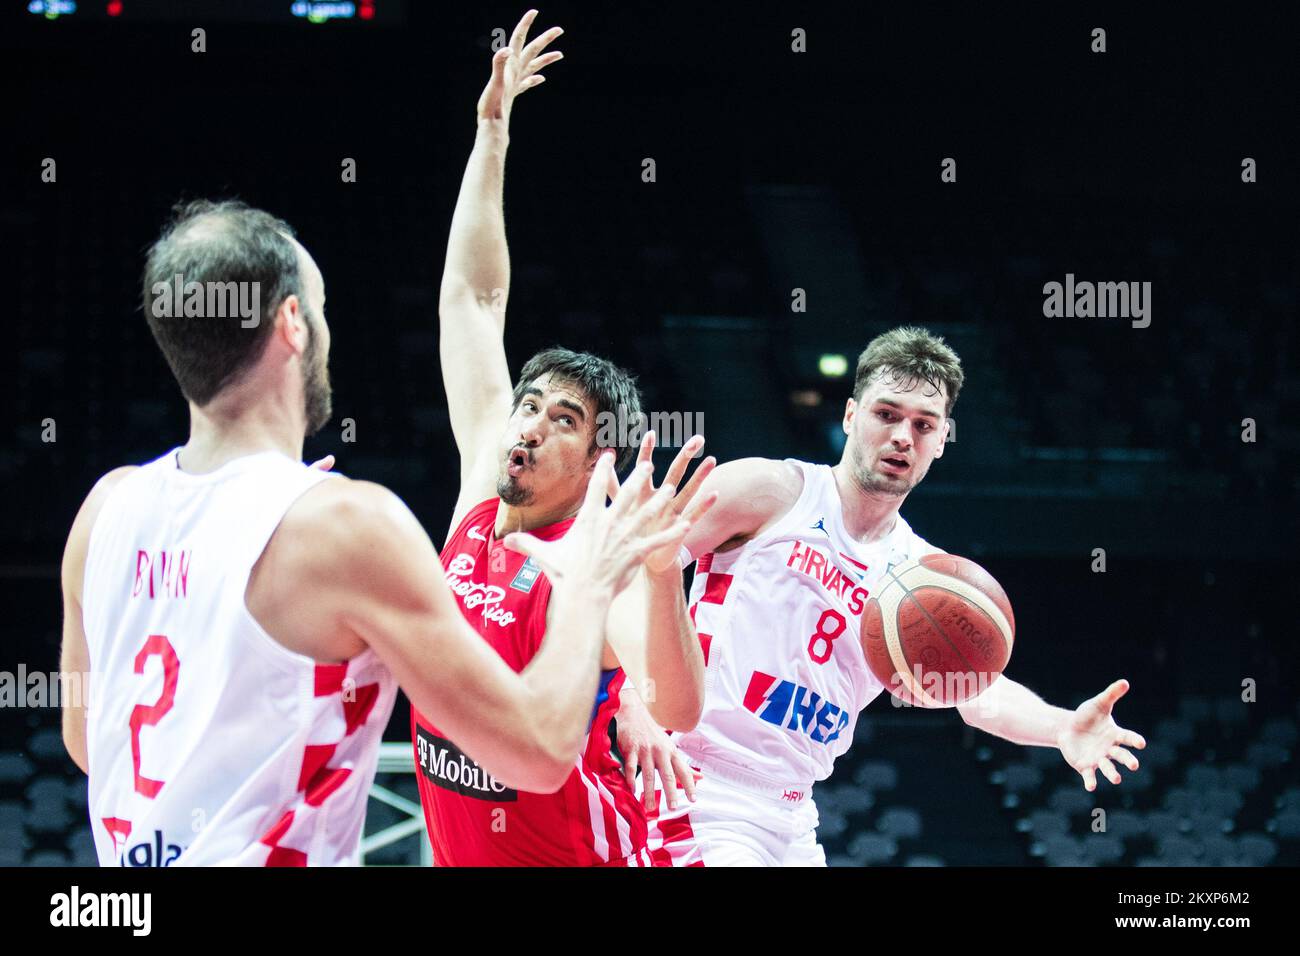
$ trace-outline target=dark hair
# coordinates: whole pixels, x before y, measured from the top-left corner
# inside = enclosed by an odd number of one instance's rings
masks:
[[[634,376],[607,360],[591,354],[576,352],[559,346],[540,351],[530,358],[522,369],[512,395],[512,411],[518,408],[526,390],[541,376],[550,375],[578,387],[595,406],[597,417],[606,412],[627,423],[630,432],[642,421],[642,412],[640,394]],[[624,443],[620,440],[616,447],[616,468],[620,473],[633,461],[638,449],[637,443]],[[598,446],[597,438],[601,430],[598,422],[594,422],[593,450]]]
[[[298,255],[290,238],[295,232],[284,221],[235,199],[218,202],[198,200],[175,205],[173,218],[149,249],[143,275],[144,312],[153,334],[185,397],[200,407],[207,404],[225,387],[234,382],[259,359],[270,339],[273,323],[269,320],[287,296],[302,293]],[[155,285],[171,286],[178,273],[184,283],[259,283],[258,322],[246,328],[240,315],[185,316],[176,302],[168,315],[155,314]]]
[[[901,381],[914,383],[924,380],[937,390],[942,385],[946,391],[945,416],[950,415],[964,380],[964,374],[959,357],[942,339],[919,327],[899,327],[875,337],[860,355],[855,376],[853,395],[856,401],[860,401],[865,388],[878,372],[887,370]]]

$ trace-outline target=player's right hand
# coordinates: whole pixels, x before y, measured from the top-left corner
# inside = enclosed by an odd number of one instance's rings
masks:
[[[504,537],[505,546],[533,558],[554,584],[571,583],[591,592],[605,592],[611,598],[626,587],[648,556],[662,548],[679,549],[690,529],[690,521],[682,517],[670,519],[676,489],[666,484],[645,499],[641,493],[652,478],[653,465],[647,461],[639,463],[625,482],[618,487],[613,464],[613,452],[602,453],[591,475],[583,505],[568,532],[558,540],[543,541],[528,533],[514,532]],[[606,508],[605,500],[612,483],[619,489],[613,504]]]
[[[537,10],[529,10],[516,25],[509,43],[495,53],[492,63],[492,75],[479,100],[477,111],[480,120],[498,120],[508,124],[510,111],[516,96],[544,82],[540,70],[563,57],[559,51],[542,54],[542,50],[564,32],[559,26],[551,28],[526,45],[527,33],[537,15]]]

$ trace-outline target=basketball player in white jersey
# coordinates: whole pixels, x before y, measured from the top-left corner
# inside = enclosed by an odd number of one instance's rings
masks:
[[[885,689],[867,668],[859,632],[864,605],[888,567],[940,550],[915,534],[898,511],[906,497],[943,453],[952,408],[964,379],[959,358],[942,340],[918,328],[898,328],[874,339],[859,358],[852,397],[847,401],[842,425],[848,441],[835,467],[794,460],[743,459],[721,465],[706,479],[700,493],[717,492],[718,503],[687,537],[683,562],[699,557],[689,603],[706,655],[704,713],[695,730],[674,738],[681,753],[701,772],[694,805],[660,809],[648,845],[656,862],[666,865],[826,865],[816,838],[817,812],[810,795],[814,784],[830,775],[835,758],[849,749],[858,713]],[[1129,686],[1121,679],[1073,711],[1053,707],[1005,675],[958,709],[966,723],[1020,744],[1057,747],[1093,791],[1097,769],[1118,785],[1117,761],[1135,771],[1139,763],[1127,747],[1144,748],[1142,736],[1117,726],[1110,711]]]
[[[569,533],[554,543],[516,535],[508,543],[536,559],[552,582],[554,623],[530,666],[517,675],[479,638],[456,606],[430,539],[399,498],[378,485],[338,477],[300,464],[304,436],[320,429],[330,415],[324,285],[319,269],[285,223],[242,203],[197,203],[185,207],[150,250],[145,273],[145,315],[191,409],[188,443],[143,466],[114,469],[97,482],[74,521],[63,560],[64,623],[62,669],[89,676],[89,701],[65,702],[64,738],[71,757],[89,777],[89,810],[102,865],[328,865],[355,862],[380,741],[399,686],[500,784],[548,793],[568,777],[596,695],[605,613],[648,555],[675,554],[690,522],[675,517],[670,486],[648,496],[649,469],[639,469],[607,510],[604,494],[616,480],[609,454],[595,465],[583,508]],[[209,306],[237,283],[245,283],[258,307],[251,320]]]

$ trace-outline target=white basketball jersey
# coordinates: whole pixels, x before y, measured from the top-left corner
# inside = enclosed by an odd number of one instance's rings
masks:
[[[174,451],[122,479],[106,501],[91,531],[83,592],[83,615],[91,666],[88,724],[89,809],[101,865],[329,865],[355,862],[381,737],[395,701],[396,681],[370,649],[344,664],[320,664],[285,648],[264,631],[245,606],[245,592],[251,571],[286,511],[307,490],[330,476],[272,451],[246,456],[202,476],[182,472]]]
[[[885,689],[868,668],[860,641],[860,622],[869,596],[886,569],[936,549],[914,533],[901,515],[887,537],[870,545],[859,544],[845,532],[839,495],[830,467],[788,459],[803,472],[804,488],[793,508],[774,525],[736,550],[708,553],[698,560],[690,597],[691,613],[706,652],[704,713],[696,729],[677,738],[679,748],[707,772],[709,767],[787,788],[787,799],[803,799],[814,782],[829,776],[835,759],[850,747],[858,713]]]

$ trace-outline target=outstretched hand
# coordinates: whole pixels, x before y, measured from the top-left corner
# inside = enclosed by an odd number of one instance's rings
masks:
[[[671,505],[665,509],[656,527],[667,527],[679,518],[684,518],[693,526],[717,502],[718,494],[714,492],[692,504],[704,480],[718,464],[712,455],[703,461],[685,487],[678,491],[691,459],[703,449],[705,441],[701,435],[694,435],[681,449],[670,466],[659,490],[664,491],[671,497]],[[680,541],[675,548],[663,547],[648,555],[645,561],[646,571],[657,574],[675,569],[680,547]],[[655,431],[648,431],[643,438],[638,455],[637,464],[651,463],[656,440]],[[652,481],[647,481],[639,490],[639,503],[648,500],[656,491]],[[608,495],[612,500],[618,498],[619,486],[616,477],[611,474]]]
[[[1099,769],[1112,784],[1119,785],[1122,779],[1113,761],[1121,761],[1131,772],[1139,768],[1139,761],[1126,747],[1144,749],[1147,743],[1141,735],[1118,726],[1112,716],[1113,705],[1130,690],[1128,681],[1121,679],[1113,683],[1101,693],[1079,705],[1060,733],[1057,743],[1065,760],[1081,775],[1086,791],[1095,791],[1097,784],[1095,770]]]
[[[537,14],[537,10],[529,10],[516,25],[509,43],[495,54],[492,61],[492,75],[478,102],[477,112],[480,120],[499,120],[508,125],[510,113],[515,97],[545,81],[540,70],[563,57],[562,52],[541,53],[548,45],[564,32],[560,27],[552,27],[525,45],[528,32]]]

